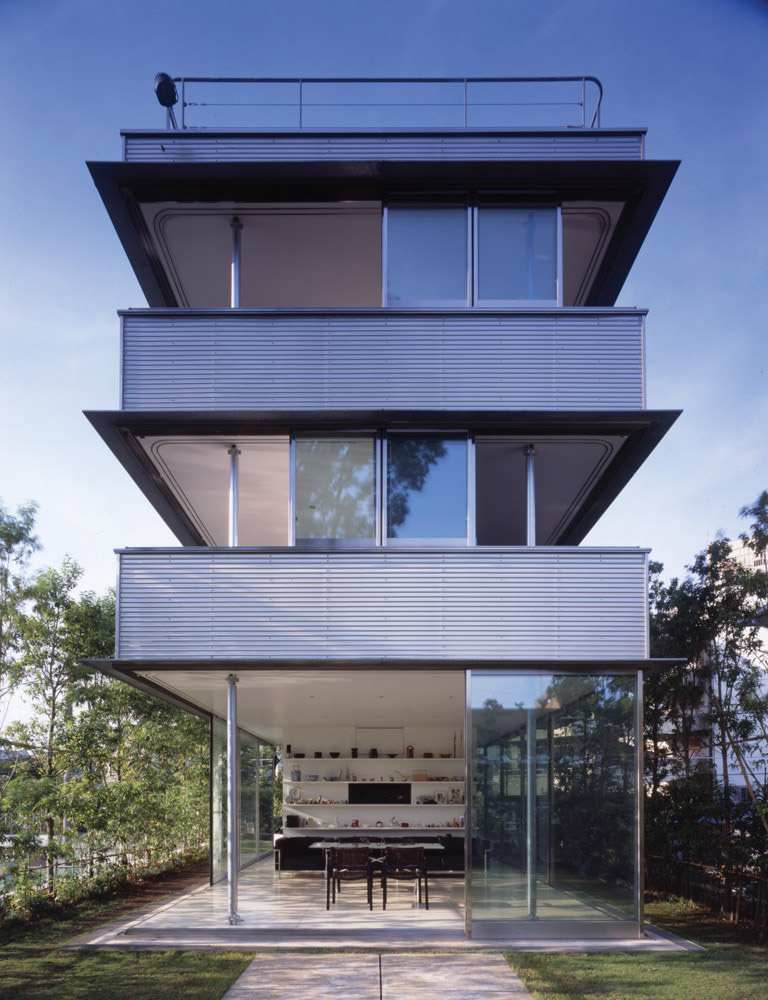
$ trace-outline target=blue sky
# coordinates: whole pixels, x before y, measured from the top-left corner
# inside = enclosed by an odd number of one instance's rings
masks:
[[[86,159],[120,159],[120,127],[162,127],[164,120],[151,88],[157,70],[177,75],[596,75],[604,84],[603,125],[648,126],[647,156],[684,161],[618,302],[647,308],[648,401],[653,408],[684,408],[684,416],[588,537],[587,543],[647,545],[676,574],[718,532],[739,533],[738,509],[768,487],[768,398],[766,372],[768,149],[768,5],[750,0],[585,0],[569,3],[464,0],[239,2],[128,0],[0,0],[0,260],[0,496],[8,506],[33,497],[40,503],[39,532],[45,547],[38,563],[58,563],[67,551],[84,565],[86,585],[100,591],[115,581],[114,547],[176,543],[80,413],[84,409],[116,408],[118,386],[118,309],[145,304],[84,165]]]

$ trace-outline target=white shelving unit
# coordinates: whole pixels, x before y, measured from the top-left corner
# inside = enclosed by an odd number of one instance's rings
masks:
[[[284,833],[290,835],[316,835],[318,830],[395,832],[409,835],[416,831],[423,831],[433,835],[463,831],[463,819],[465,812],[464,759],[451,757],[413,758],[395,757],[330,758],[289,758],[284,761],[283,794],[283,816],[297,816],[300,826],[284,827]],[[350,787],[359,784],[370,785],[405,784],[411,786],[411,803],[349,803]],[[423,802],[416,799],[440,799],[445,801]],[[316,780],[307,780],[308,775],[316,776]],[[299,771],[301,779],[292,777]]]

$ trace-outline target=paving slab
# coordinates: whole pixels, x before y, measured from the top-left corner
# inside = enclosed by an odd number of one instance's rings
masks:
[[[224,996],[223,1000],[333,1000],[380,1000],[380,964],[378,954],[362,955],[327,955],[287,953],[278,955],[257,956]]]
[[[501,954],[426,955],[382,954],[381,961],[382,1000],[408,1000],[412,997],[428,997],[432,1000],[463,1000],[470,997],[474,1000],[499,1000],[503,997],[514,997],[518,1000],[533,1000],[529,992]]]
[[[284,953],[257,956],[224,996],[223,1000],[367,1000],[465,1000],[499,1000],[506,997],[515,1000],[533,1000],[530,993],[500,954],[404,954],[330,955]]]

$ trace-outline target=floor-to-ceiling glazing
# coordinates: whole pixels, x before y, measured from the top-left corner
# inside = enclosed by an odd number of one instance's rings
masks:
[[[472,823],[469,898],[473,933],[503,931],[516,923],[524,934],[544,924],[620,923],[638,921],[636,674],[616,675],[507,671],[471,672]]]

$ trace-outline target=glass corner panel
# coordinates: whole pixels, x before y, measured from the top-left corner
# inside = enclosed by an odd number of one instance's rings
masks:
[[[273,836],[275,828],[275,774],[276,748],[263,742],[260,746],[259,797],[259,857],[263,857],[274,850]]]
[[[215,718],[211,718],[211,745],[212,749],[211,772],[212,825],[211,864],[213,883],[227,876],[227,735],[226,724]]]
[[[256,861],[259,855],[259,745],[257,739],[240,730],[240,867],[242,868]]]
[[[510,672],[482,673],[471,672],[472,823],[470,900],[473,923],[481,934],[484,926],[546,921],[583,925],[586,934],[590,924],[636,920],[637,740],[635,710],[636,685],[635,676],[556,674]]]

